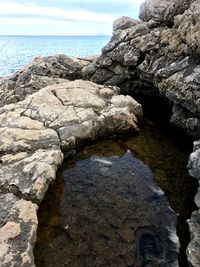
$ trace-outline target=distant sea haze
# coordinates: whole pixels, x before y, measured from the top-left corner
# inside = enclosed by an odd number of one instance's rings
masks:
[[[0,36],[0,76],[10,75],[18,70],[31,61],[34,57],[39,56],[47,56],[55,54],[65,54],[68,56],[73,58],[78,57],[82,57],[94,55],[101,53],[101,49],[106,45],[110,38],[109,36],[104,36],[101,35],[97,36]]]

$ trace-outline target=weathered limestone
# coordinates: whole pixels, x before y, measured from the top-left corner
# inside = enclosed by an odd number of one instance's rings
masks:
[[[97,83],[109,85],[116,85],[120,87],[122,93],[143,94],[159,95],[169,100],[174,106],[174,111],[171,123],[182,128],[185,132],[198,138],[200,137],[200,64],[199,60],[200,48],[200,43],[199,39],[200,31],[200,5],[199,1],[184,1],[174,0],[166,1],[148,0],[142,5],[140,16],[143,21],[133,22],[128,18],[124,17],[114,22],[114,32],[110,42],[103,48],[102,53],[95,61],[83,68],[83,74],[85,78]]]
[[[187,251],[188,259],[191,265],[191,266],[198,267],[200,263],[200,213],[200,140],[195,142],[194,143],[194,151],[190,156],[188,166],[190,175],[199,180],[199,185],[198,192],[195,198],[195,202],[198,208],[198,210],[193,212],[192,216],[190,220],[188,220],[191,237],[191,241],[189,244]]]
[[[0,189],[4,192],[13,192],[16,196],[22,197],[35,203],[39,203],[42,201],[49,186],[49,185],[53,183],[56,177],[56,171],[58,166],[62,164],[63,156],[59,148],[52,148],[50,149],[39,149],[33,153],[23,152],[15,154],[8,154],[1,157],[0,180]]]
[[[63,159],[63,155],[60,149],[69,150],[76,147],[86,141],[97,139],[102,136],[120,133],[129,130],[138,131],[138,119],[142,117],[142,106],[129,96],[122,96],[118,95],[119,91],[118,87],[109,87],[98,85],[87,81],[77,80],[72,82],[67,82],[48,86],[29,96],[24,100],[15,104],[6,105],[0,109],[0,195],[2,207],[0,207],[0,212],[3,222],[0,221],[0,267],[30,267],[34,266],[32,250],[35,242],[37,225],[37,220],[36,213],[37,207],[34,203],[39,204],[46,194],[48,187],[52,184],[56,177],[56,172]],[[9,214],[3,215],[5,208]]]
[[[37,212],[38,206],[29,201],[24,200],[12,194],[4,194],[0,193],[0,251],[0,267],[18,267],[23,266],[25,267],[34,266],[34,260],[33,253],[32,249],[35,243],[37,235],[37,224],[38,226]]]
[[[157,0],[147,0],[141,5],[140,9],[140,12],[139,17],[142,21],[146,21],[153,20],[163,23],[173,23],[174,17],[175,16],[182,13],[187,9],[188,9],[190,4],[191,4],[192,0],[161,0],[163,1]]]
[[[99,137],[109,134],[114,134],[129,130],[137,131],[137,118],[142,117],[142,112],[141,105],[129,96],[118,96],[118,88],[111,88],[84,81],[79,80],[72,82],[68,82],[57,85],[49,86],[42,89],[34,94],[29,96],[23,101],[0,108],[0,132],[1,138],[0,145],[0,149],[2,156],[1,160],[2,164],[0,174],[0,187],[7,192],[12,192],[12,186],[24,197],[30,199],[38,203],[42,200],[49,184],[55,179],[55,171],[62,161],[62,155],[59,147],[65,150],[74,148],[86,140],[93,140]]]

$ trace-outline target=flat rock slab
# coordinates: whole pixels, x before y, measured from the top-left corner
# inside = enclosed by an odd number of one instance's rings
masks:
[[[46,87],[35,93],[27,97],[24,101],[6,106],[0,109],[0,137],[0,152],[6,153],[13,152],[34,151],[41,148],[49,148],[55,145],[61,145],[62,148],[69,149],[78,145],[78,143],[84,140],[92,140],[107,134],[114,134],[128,130],[138,130],[137,125],[137,118],[142,116],[142,110],[141,105],[137,103],[134,99],[129,96],[118,96],[119,90],[115,87],[110,87],[101,86],[91,82],[78,80],[76,81],[63,83]]]
[[[17,267],[22,266],[26,267],[30,266],[34,266],[34,259],[32,249],[36,240],[37,234],[37,227],[38,223],[37,216],[37,212],[38,206],[29,201],[23,200],[12,194],[0,194],[0,252],[0,267]]]
[[[122,267],[131,266],[135,266],[139,267],[144,266],[153,267],[158,266],[177,267],[179,244],[176,232],[176,215],[169,206],[163,191],[153,183],[153,175],[149,168],[140,161],[133,157],[134,156],[128,151],[123,157],[102,157],[94,156],[86,160],[81,160],[77,162],[75,167],[64,171],[64,180],[65,184],[62,194],[59,206],[59,222],[54,234],[51,239],[51,243],[47,243],[41,239],[37,248],[40,252],[42,258],[45,258],[45,264],[50,267],[59,266],[63,266],[67,263],[71,266],[118,266]],[[42,230],[43,236],[45,229]]]

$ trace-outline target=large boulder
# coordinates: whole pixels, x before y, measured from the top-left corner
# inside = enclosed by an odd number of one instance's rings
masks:
[[[118,96],[119,89],[115,87],[107,87],[98,85],[87,81],[77,80],[75,81],[58,84],[46,87],[32,95],[28,96],[25,100],[17,103],[5,106],[0,109],[0,115],[1,127],[0,132],[1,136],[0,149],[2,153],[14,152],[20,152],[30,150],[43,149],[60,144],[63,148],[70,149],[85,140],[92,140],[107,134],[113,134],[130,129],[134,130],[138,129],[137,124],[138,120],[142,115],[142,110],[141,105],[137,103],[134,99],[129,96]]]
[[[184,12],[189,6],[192,1],[193,0],[147,0],[141,5],[140,10],[139,18],[144,21],[147,21],[152,20],[157,21],[161,23],[171,24],[174,20],[174,16]]]
[[[0,106],[11,103],[15,103],[24,99],[28,95],[32,94],[42,88],[49,85],[62,83],[68,80],[81,79],[81,68],[90,62],[83,64],[78,60],[74,60],[65,55],[60,54],[58,55],[51,56],[45,57],[36,57],[32,62],[28,64],[21,70],[10,76],[0,78]]]
[[[174,24],[161,23],[161,19],[157,18],[147,17],[144,22],[138,21],[138,23],[132,21],[126,18],[121,18],[114,25],[114,32],[110,41],[102,50],[102,55],[87,66],[82,69],[83,75],[86,79],[102,84],[119,86],[122,93],[135,94],[158,95],[165,98],[174,106],[173,111],[173,115],[171,119],[171,123],[178,127],[182,128],[185,132],[198,138],[200,137],[200,71],[199,55],[200,49],[199,37],[200,33],[200,6],[199,1],[178,1],[173,0],[167,1],[154,1],[149,0],[144,3],[141,9],[145,8],[145,14],[160,14],[164,22],[171,21],[167,18],[168,14],[173,20]]]

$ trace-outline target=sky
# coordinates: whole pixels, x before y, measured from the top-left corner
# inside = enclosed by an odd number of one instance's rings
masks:
[[[0,0],[0,35],[97,35],[99,34],[112,35],[112,25],[114,20],[122,16],[128,16],[137,19],[139,12],[139,7],[144,0],[59,0],[55,1],[51,0]]]

